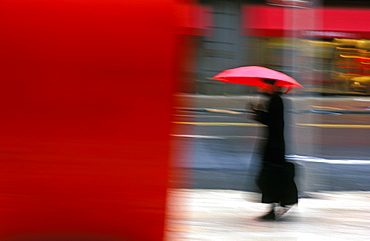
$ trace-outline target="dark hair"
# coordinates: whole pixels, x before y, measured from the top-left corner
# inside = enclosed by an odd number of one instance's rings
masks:
[[[268,84],[274,85],[276,81],[272,79],[264,79],[263,81]]]

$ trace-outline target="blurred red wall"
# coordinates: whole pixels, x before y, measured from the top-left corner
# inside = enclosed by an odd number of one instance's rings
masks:
[[[174,78],[175,38],[172,24],[174,0],[151,1],[91,0],[0,0],[0,235],[0,240],[89,240],[162,240],[165,220],[166,191],[168,186],[169,148],[173,82]]]

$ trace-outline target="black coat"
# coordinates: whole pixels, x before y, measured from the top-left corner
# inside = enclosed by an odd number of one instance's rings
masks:
[[[298,202],[298,195],[297,188],[294,181],[295,172],[295,168],[293,163],[286,162],[285,155],[284,121],[284,106],[283,101],[279,93],[275,93],[270,96],[269,102],[267,107],[267,111],[256,110],[256,120],[267,126],[266,135],[266,139],[262,147],[261,153],[262,155],[262,167],[257,178],[257,185],[262,193],[262,203],[278,203],[285,205],[294,204]]]
[[[280,163],[285,162],[285,149],[284,126],[284,105],[282,99],[278,93],[273,93],[270,97],[266,111],[256,110],[256,120],[267,126],[267,130],[265,143],[263,144],[261,152],[263,157],[263,162]]]

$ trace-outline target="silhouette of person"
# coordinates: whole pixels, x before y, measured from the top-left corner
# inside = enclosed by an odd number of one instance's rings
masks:
[[[256,183],[262,194],[262,203],[267,203],[271,204],[271,210],[266,214],[260,217],[263,220],[274,220],[279,217],[284,213],[289,210],[290,207],[298,202],[298,193],[296,185],[294,181],[295,172],[295,168],[294,164],[286,161],[285,156],[284,118],[284,106],[282,98],[281,99],[282,92],[278,91],[278,87],[274,86],[275,81],[265,79],[266,86],[259,89],[269,96],[265,110],[261,109],[255,109],[252,105],[253,119],[267,126],[265,136],[265,140],[261,148],[262,162],[261,169],[257,177]]]

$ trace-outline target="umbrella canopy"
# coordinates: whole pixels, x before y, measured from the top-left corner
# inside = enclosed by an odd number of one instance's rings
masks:
[[[244,67],[240,67],[226,70],[220,73],[213,77],[213,79],[228,83],[241,84],[246,85],[257,86],[262,87],[266,85],[263,79],[268,79],[275,80],[274,86],[284,87],[289,89],[294,88],[303,88],[303,86],[296,81],[296,80],[289,76],[283,73],[265,67],[257,66],[246,66]]]

